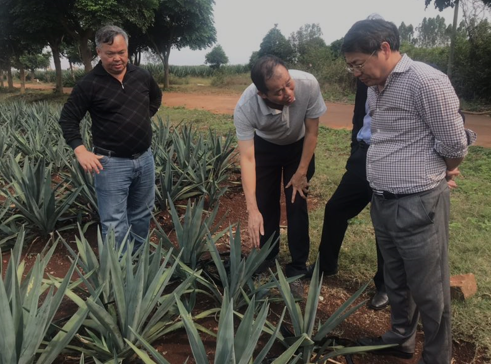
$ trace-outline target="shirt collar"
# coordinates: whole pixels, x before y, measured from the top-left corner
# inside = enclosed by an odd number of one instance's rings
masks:
[[[277,115],[283,112],[281,111],[283,110],[274,109],[268,106],[264,100],[263,98],[258,95],[255,96],[258,98],[258,103],[262,114],[265,115],[270,115],[268,114]]]

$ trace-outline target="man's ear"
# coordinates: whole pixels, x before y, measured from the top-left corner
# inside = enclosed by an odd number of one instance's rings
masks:
[[[388,59],[392,53],[392,51],[388,42],[382,42],[381,46],[381,50],[384,55],[385,59]]]

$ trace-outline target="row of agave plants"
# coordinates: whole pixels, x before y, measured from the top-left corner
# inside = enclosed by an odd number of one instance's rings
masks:
[[[347,317],[365,303],[354,304],[366,286],[361,288],[324,322],[316,322],[321,283],[317,267],[311,280],[304,310],[291,292],[289,283],[297,277],[286,278],[277,262],[276,273],[271,272],[267,279],[260,282],[254,279],[254,273],[271,250],[271,240],[260,250],[253,250],[246,256],[242,255],[240,233],[229,229],[214,236],[209,230],[202,235],[200,252],[208,251],[208,258],[198,257],[194,268],[183,259],[189,246],[181,241],[178,246],[166,249],[165,239],[158,239],[158,243],[147,242],[132,256],[132,242],[126,241],[119,249],[115,246],[113,233],[108,234],[105,241],[98,235],[96,254],[80,228],[75,249],[60,237],[47,249],[37,256],[32,268],[26,275],[25,264],[21,259],[24,231],[19,233],[3,278],[0,283],[0,362],[6,364],[31,363],[48,364],[60,359],[60,354],[69,352],[73,358],[78,354],[81,363],[87,361],[98,363],[170,363],[151,345],[165,335],[184,328],[188,338],[192,356],[197,364],[218,363],[325,363],[329,358],[382,348],[378,347],[343,347],[328,335]],[[64,244],[71,255],[72,263],[64,279],[48,275],[45,279],[46,268],[58,244]],[[77,308],[65,318],[54,320],[64,299],[73,301]],[[280,301],[284,307],[276,324],[269,321],[270,302]],[[204,334],[215,337],[214,358],[210,358],[201,337]],[[217,333],[199,323],[209,316],[219,316]],[[217,239],[223,240],[228,231],[229,252],[226,259],[217,249]],[[203,312],[197,309],[196,302],[203,296],[210,297],[215,304]],[[285,350],[278,356],[272,356],[271,349],[275,343],[282,343]],[[190,224],[208,227],[198,213]],[[257,346],[261,337],[266,344]],[[286,323],[286,314],[290,322]]]
[[[33,104],[14,102],[0,104],[0,189],[1,206],[0,211],[0,247],[13,242],[22,225],[29,226],[30,232],[37,235],[48,236],[56,230],[74,228],[77,223],[97,221],[97,200],[92,175],[85,173],[74,157],[73,151],[64,142],[58,122],[61,106],[43,103]],[[230,184],[230,174],[233,167],[234,150],[232,134],[221,136],[210,130],[205,135],[185,124],[173,128],[169,122],[158,118],[154,124],[152,149],[154,153],[156,166],[156,213],[168,210],[170,202],[202,197],[208,206],[215,206]],[[86,145],[90,148],[90,120],[87,116],[80,125]]]
[[[146,363],[169,363],[151,344],[175,330],[186,330],[194,361],[199,364],[210,363],[201,334],[216,336],[215,363],[324,363],[331,357],[358,352],[363,348],[341,346],[327,335],[363,303],[353,304],[363,291],[364,286],[324,323],[316,321],[321,281],[316,271],[311,281],[304,310],[291,293],[289,283],[297,277],[286,278],[279,267],[263,281],[254,280],[254,273],[271,250],[271,241],[260,250],[252,250],[246,257],[241,250],[240,230],[233,225],[223,229],[218,217],[218,200],[223,195],[230,172],[233,149],[231,136],[202,135],[188,126],[173,128],[159,119],[155,125],[153,147],[157,165],[158,209],[168,209],[173,223],[173,236],[157,223],[149,241],[134,255],[130,255],[132,241],[125,242],[129,247],[116,247],[111,233],[103,240],[99,233],[95,250],[85,237],[82,222],[93,221],[97,211],[92,178],[82,171],[62,139],[57,123],[59,106],[14,104],[0,105],[0,171],[3,208],[0,214],[1,250],[13,246],[7,268],[0,260],[0,271],[4,273],[0,282],[0,363],[50,363],[59,359],[60,353],[70,351],[80,354],[80,362],[131,363],[140,360]],[[52,235],[52,239],[27,273],[21,249],[28,240],[26,225],[32,234]],[[47,274],[47,266],[58,245],[64,245],[73,261],[64,279]],[[78,225],[75,248],[54,232]],[[270,303],[278,300],[284,308],[277,323],[269,322]],[[60,307],[67,300],[73,301],[78,308],[65,319],[58,318]],[[216,333],[201,325],[202,320],[211,316],[219,316],[218,329]],[[201,312],[196,305],[203,296],[210,297],[215,306]],[[284,353],[271,359],[271,347],[278,342],[284,345]],[[90,140],[88,119],[83,125],[84,140]],[[174,203],[188,199],[184,214]],[[258,348],[258,341],[264,337],[267,343]]]

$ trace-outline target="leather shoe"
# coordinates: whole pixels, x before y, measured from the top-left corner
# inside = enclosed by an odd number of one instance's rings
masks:
[[[378,355],[388,355],[400,358],[406,359],[410,359],[414,356],[414,352],[409,352],[402,349],[401,345],[398,345],[390,347],[376,350],[370,350],[370,353]],[[366,338],[361,338],[356,341],[356,344],[360,346],[372,346],[387,345],[391,345],[384,342],[382,337],[364,337]]]
[[[309,279],[312,278],[315,267],[315,265],[311,265],[307,267],[307,273],[303,277]],[[323,274],[324,277],[333,276],[337,274],[339,272],[337,271],[338,270],[329,272],[319,269],[319,277]]]
[[[368,308],[375,310],[381,310],[389,306],[389,301],[387,293],[384,291],[377,291],[368,304]]]

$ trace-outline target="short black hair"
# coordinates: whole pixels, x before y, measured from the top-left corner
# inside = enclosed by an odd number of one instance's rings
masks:
[[[95,35],[96,48],[100,48],[101,44],[107,44],[112,45],[116,36],[121,35],[125,40],[127,47],[129,43],[127,34],[122,28],[112,25],[106,25],[98,30]]]
[[[399,51],[400,45],[400,37],[398,29],[394,23],[386,21],[382,19],[367,19],[356,22],[350,29],[345,36],[341,49],[341,53],[361,53],[370,54],[379,50],[383,42],[387,42],[389,44],[391,51]]]
[[[261,92],[265,94],[269,91],[266,85],[266,81],[272,78],[275,70],[278,65],[282,66],[287,68],[284,62],[279,58],[275,56],[271,55],[267,55],[258,59],[254,65],[251,70],[251,78],[257,89]]]

